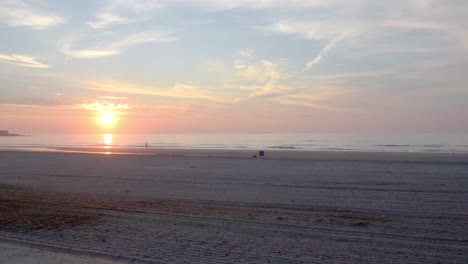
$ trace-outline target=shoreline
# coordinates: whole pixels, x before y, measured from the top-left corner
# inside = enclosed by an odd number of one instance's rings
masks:
[[[259,157],[258,150],[236,149],[211,149],[167,148],[121,147],[0,147],[0,153],[9,152],[59,153],[74,154],[107,155],[155,156],[184,157],[228,158],[243,158],[252,159],[255,154],[258,159],[284,159],[307,160],[322,160],[377,161],[426,162],[468,163],[468,153],[443,153],[421,152],[366,151],[346,151],[324,150],[297,150],[281,149],[265,150],[265,157]]]

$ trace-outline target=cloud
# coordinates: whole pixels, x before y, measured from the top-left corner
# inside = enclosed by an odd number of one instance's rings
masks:
[[[145,14],[164,8],[160,1],[150,0],[115,0],[111,1],[106,1],[105,6],[100,9],[96,15],[96,19],[86,24],[95,29],[99,29],[111,26],[118,25],[134,23],[140,21],[144,20],[148,18]]]
[[[246,65],[240,64],[237,60],[234,66],[246,80],[253,80],[259,82],[266,82],[270,80],[275,80],[280,78],[282,73],[279,68],[280,67],[278,64],[265,60],[260,61],[250,65]]]
[[[244,98],[236,99],[235,102],[243,102],[258,99],[269,99],[283,96],[289,94],[295,93],[296,89],[285,85],[281,85],[280,82],[287,77],[287,60],[281,60],[278,62],[274,62],[266,60],[255,60],[254,50],[250,49],[242,49],[237,52],[237,55],[233,63],[233,67],[237,74],[245,80],[252,83],[249,85],[238,85],[238,86],[230,84],[224,87],[235,88],[242,90],[246,90],[251,93]]]
[[[79,104],[79,108],[81,108],[89,110],[95,110],[95,111],[112,109],[121,110],[125,110],[134,108],[130,105],[125,103],[116,103],[104,101],[95,101],[90,103],[86,102]]]
[[[335,47],[340,40],[341,39],[340,37],[336,37],[327,44],[320,52],[315,58],[306,63],[305,67],[301,70],[304,71],[306,71],[307,70],[313,66],[317,64],[321,63],[323,57],[331,50]]]
[[[272,80],[277,80],[283,77],[287,67],[287,61],[283,60],[277,62],[273,62],[266,60],[255,61],[254,52],[252,49],[242,49],[238,51],[233,64],[234,68],[240,76],[247,80],[254,81],[258,83],[266,83]]]
[[[328,80],[332,82],[337,82],[341,80],[367,78],[365,79],[380,77],[387,75],[392,74],[396,72],[396,69],[388,69],[384,70],[365,71],[353,72],[343,72],[336,74],[321,74],[297,76],[295,77],[307,78],[309,81],[314,80],[320,80],[324,81]]]
[[[176,37],[170,36],[165,33],[157,32],[140,32],[142,33],[133,34],[126,37],[120,40],[115,42],[108,45],[109,47],[118,49],[124,47],[147,43],[170,42],[175,41],[178,39]]]
[[[150,43],[172,42],[178,39],[165,33],[157,32],[142,32],[140,33],[132,34],[122,39],[107,43],[94,46],[90,48],[80,49],[73,48],[73,41],[64,41],[60,46],[61,51],[68,56],[75,58],[97,58],[110,56],[115,55],[122,53],[125,48],[136,45]]]
[[[65,23],[66,19],[61,16],[44,11],[38,10],[41,5],[42,1],[32,1],[10,0],[5,0],[0,3],[0,18],[2,18],[7,25],[16,27],[19,26],[31,27],[33,29],[44,29],[60,24]]]
[[[96,15],[97,19],[96,21],[88,22],[87,24],[91,27],[95,29],[98,29],[106,27],[112,25],[126,24],[130,23],[131,20],[127,18],[122,17],[116,14],[109,13],[105,12]]]
[[[336,47],[338,43],[357,36],[371,29],[364,23],[353,20],[349,21],[345,20],[333,20],[329,21],[325,20],[311,21],[298,21],[282,20],[262,28],[269,32],[273,32],[290,35],[300,35],[306,39],[323,42],[324,41],[329,41],[321,50],[317,56],[307,62],[301,71],[305,71],[313,66],[321,63],[324,57]]]
[[[326,6],[335,0],[292,0],[288,1],[272,0],[220,0],[216,1],[210,0],[124,0],[109,0],[104,2],[104,5],[97,13],[94,20],[87,23],[91,28],[99,29],[116,25],[129,24],[144,21],[152,18],[151,14],[165,8],[182,6],[199,8],[211,12],[217,12],[239,8],[252,9],[272,9],[276,8],[301,9],[305,7],[309,7]]]
[[[328,103],[322,102],[323,99],[319,98],[317,100],[316,96],[302,93],[295,93],[297,94],[288,95],[281,97],[275,98],[274,101],[281,104],[298,106],[322,110],[333,111],[359,112],[363,112],[361,109],[353,108],[337,107],[333,106]]]
[[[268,32],[272,32],[289,35],[300,35],[307,39],[312,40],[332,39],[339,35],[343,35],[347,31],[356,30],[358,26],[350,21],[330,20],[293,20],[290,19],[286,20],[280,20],[270,25],[259,28],[264,30]]]
[[[225,100],[216,96],[210,92],[202,89],[196,85],[181,83],[175,83],[173,87],[164,88],[141,85],[119,81],[111,80],[104,80],[100,81],[92,81],[84,82],[83,86],[88,89],[113,93],[128,94],[157,96],[192,99],[199,99],[220,102],[224,102]]]
[[[410,51],[422,47],[432,48],[440,53],[450,51],[454,55],[461,52],[465,53],[468,49],[468,34],[465,28],[468,22],[468,18],[464,15],[468,10],[468,5],[462,1],[409,1],[397,0],[389,2],[382,1],[370,5],[368,1],[332,1],[320,9],[308,9],[317,15],[307,18],[291,17],[287,19],[281,19],[262,27],[256,27],[269,34],[273,33],[285,35],[298,36],[311,41],[311,45],[321,45],[327,43],[318,54],[305,64],[303,70],[307,69],[322,62],[327,54],[333,52],[341,55],[341,57],[354,54],[354,51],[360,48],[365,49],[368,54],[379,56],[379,50],[391,49],[396,50],[406,49]],[[416,33],[420,37],[415,39]]]
[[[23,55],[13,54],[9,55],[5,54],[0,54],[0,62],[6,63],[18,66],[33,68],[49,68],[52,66],[37,61],[35,58],[29,56]]]
[[[285,95],[271,99],[275,102],[285,105],[291,105],[321,110],[330,111],[359,112],[363,112],[363,109],[353,106],[342,105],[342,100],[347,100],[353,95],[353,91],[340,86],[329,85],[321,86],[322,87],[312,89],[298,88],[294,93],[284,94]]]
[[[122,52],[119,50],[109,50],[89,49],[72,49],[70,45],[71,44],[66,44],[61,47],[62,52],[68,56],[75,58],[97,58],[115,55],[119,54]]]
[[[15,98],[0,98],[0,105],[7,105],[28,106],[50,107],[59,107],[69,105],[69,103],[62,100],[57,100],[57,98],[53,98],[48,96],[41,97],[37,97],[33,95],[29,96],[27,96]]]
[[[125,100],[128,98],[124,97],[110,96],[104,96],[100,97],[101,99],[114,100]]]
[[[216,1],[210,0],[166,0],[160,2],[166,5],[183,5],[201,7],[207,9],[211,11],[219,11],[239,8],[258,9],[286,8],[293,9],[300,9],[305,7],[322,6],[334,1],[336,0],[292,0],[288,1],[276,0],[220,0]]]
[[[273,82],[269,82],[256,91],[255,91],[248,96],[248,99],[265,99],[283,97],[283,96],[293,94],[297,92],[297,89],[287,86],[283,85],[279,85],[272,81]]]
[[[261,100],[283,105],[288,105],[320,110],[331,111],[362,112],[362,110],[355,107],[341,106],[338,99],[352,93],[352,89],[348,89],[347,85],[343,82],[337,83],[331,83],[317,81],[317,77],[326,78],[335,78],[335,76],[310,76],[316,79],[306,80],[304,83],[299,77],[305,76],[292,75],[288,68],[288,61],[282,60],[275,62],[264,60],[256,60],[254,51],[251,49],[241,49],[237,53],[233,66],[237,73],[250,83],[250,85],[235,85],[231,84],[225,85],[225,88],[232,89],[238,89],[249,93],[245,96],[234,100],[235,103],[243,103]],[[325,46],[316,58],[315,63],[319,63],[321,57],[325,56],[328,50],[332,49],[341,38],[337,37]],[[366,72],[368,73],[357,72],[338,76],[343,79],[359,76],[370,76],[388,73],[386,72]]]

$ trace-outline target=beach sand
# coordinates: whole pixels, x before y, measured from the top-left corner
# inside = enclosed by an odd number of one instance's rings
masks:
[[[267,158],[251,159],[252,151],[135,149],[122,151],[112,148],[112,152],[130,152],[131,155],[44,152],[0,151],[0,263],[61,263],[60,258],[69,263],[276,263],[468,263],[468,155],[463,154],[267,151]],[[102,152],[102,149],[67,149],[61,151]],[[30,251],[33,256],[37,262],[31,262]]]

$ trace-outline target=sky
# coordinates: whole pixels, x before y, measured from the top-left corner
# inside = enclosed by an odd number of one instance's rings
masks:
[[[393,1],[337,0],[231,0],[104,0],[96,1],[0,0],[0,128],[23,133],[189,133],[261,133],[328,132],[351,133],[444,132],[468,132],[468,0],[397,0]],[[116,122],[98,122],[109,112],[113,113]]]

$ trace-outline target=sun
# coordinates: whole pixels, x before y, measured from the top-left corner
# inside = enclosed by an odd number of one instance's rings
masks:
[[[116,120],[116,117],[114,112],[112,111],[105,111],[101,113],[99,119],[99,123],[104,126],[110,126],[114,124]]]

